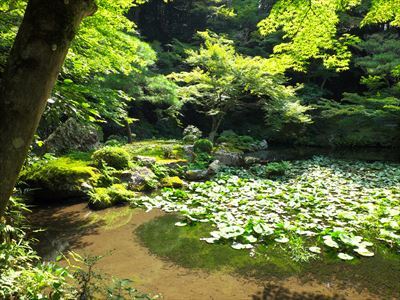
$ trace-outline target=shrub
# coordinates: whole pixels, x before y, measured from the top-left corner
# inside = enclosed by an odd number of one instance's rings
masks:
[[[105,147],[101,149],[96,151],[92,156],[93,161],[98,165],[105,163],[109,166],[119,170],[127,168],[129,165],[130,158],[129,154],[125,149],[118,147]]]
[[[90,192],[90,197],[89,204],[91,208],[96,209],[103,209],[119,204],[125,203],[136,196],[135,192],[130,191],[126,189],[124,185],[120,184],[115,184],[110,187],[106,188],[95,188],[93,192]]]
[[[236,150],[247,151],[252,149],[253,145],[257,143],[255,139],[250,136],[244,135],[242,136],[237,134],[231,130],[229,130],[221,133],[220,137],[217,140],[218,143],[224,143],[231,150]]]
[[[183,141],[186,143],[193,143],[200,138],[201,138],[202,134],[202,132],[196,127],[192,125],[190,125],[186,127],[183,132]]]
[[[198,139],[194,144],[194,151],[197,153],[211,153],[213,149],[213,144],[210,140],[206,139]]]
[[[173,157],[174,155],[174,151],[173,146],[167,145],[169,146],[163,146],[161,149],[163,154],[163,158],[164,158],[168,159]]]

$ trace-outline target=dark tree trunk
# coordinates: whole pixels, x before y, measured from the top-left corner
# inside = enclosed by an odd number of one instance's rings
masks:
[[[125,122],[125,126],[126,130],[127,138],[128,143],[131,144],[133,141],[132,137],[132,133],[130,125],[130,123],[126,118]]]
[[[21,168],[27,155],[31,143],[46,104],[66,56],[69,47],[83,18],[94,13],[97,8],[93,0],[29,0],[24,17],[10,54],[8,64],[3,74],[3,78],[0,89],[0,219],[4,212]]]
[[[212,116],[212,120],[211,129],[209,136],[209,140],[213,142],[215,141],[215,138],[217,134],[221,124],[224,116],[222,115],[214,115],[216,116]]]

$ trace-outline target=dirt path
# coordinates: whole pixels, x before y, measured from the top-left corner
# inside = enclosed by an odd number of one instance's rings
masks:
[[[132,210],[128,208],[119,208],[111,209],[98,213],[94,213],[87,209],[85,204],[75,204],[61,207],[42,209],[34,211],[32,219],[35,226],[48,229],[38,237],[40,241],[38,248],[40,254],[46,258],[51,259],[57,255],[56,249],[63,250],[73,250],[81,254],[102,255],[112,252],[98,263],[98,268],[107,273],[120,278],[128,278],[134,281],[134,286],[144,292],[162,295],[166,300],[241,299],[266,300],[278,299],[287,300],[304,299],[308,300],[349,299],[380,299],[366,291],[360,292],[350,288],[344,289],[331,282],[326,284],[314,282],[305,283],[294,277],[280,282],[258,282],[219,272],[207,272],[179,267],[150,254],[133,233],[138,226],[164,214],[159,211],[152,211],[148,213],[138,210]]]

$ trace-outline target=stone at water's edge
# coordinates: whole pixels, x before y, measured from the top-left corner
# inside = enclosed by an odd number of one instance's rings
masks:
[[[221,161],[219,162],[223,165],[230,166],[242,166],[244,162],[243,161],[243,156],[241,153],[231,152],[224,150],[221,149],[216,152],[215,152],[214,156],[216,160]]]
[[[186,179],[190,181],[198,181],[207,180],[210,176],[208,170],[188,170],[185,174]]]
[[[45,141],[41,151],[46,152],[61,154],[65,153],[71,150],[86,151],[90,151],[94,149],[98,148],[101,139],[99,130],[94,126],[83,124],[79,122],[73,118],[70,118],[64,123],[55,130]]]

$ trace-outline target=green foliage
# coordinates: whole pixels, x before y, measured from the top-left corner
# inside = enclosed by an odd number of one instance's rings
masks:
[[[328,69],[333,69],[340,71],[348,69],[351,57],[349,46],[359,41],[358,37],[350,34],[347,27],[347,32],[338,29],[341,15],[346,12],[364,4],[361,0],[333,0],[315,1],[303,0],[299,1],[279,0],[274,5],[268,17],[259,23],[260,33],[266,35],[279,31],[283,32],[284,41],[274,47],[274,54],[269,61],[270,65],[275,67],[275,72],[279,73],[291,68],[300,71],[305,71],[309,60],[322,60],[324,65]],[[392,25],[399,26],[399,0],[373,0],[370,11],[364,16],[364,20],[358,22],[356,26],[392,21]]]
[[[290,164],[287,162],[271,162],[273,163],[269,163],[266,165],[260,165],[252,166],[249,170],[251,173],[258,177],[265,178],[272,178],[280,176],[284,176],[286,173],[290,168]]]
[[[199,152],[201,153],[197,153],[194,158],[194,161],[190,162],[187,167],[190,170],[203,170],[207,169],[210,164],[213,160],[213,155],[212,157],[209,153]]]
[[[89,192],[89,198],[90,196],[89,203],[90,207],[94,209],[103,209],[111,207],[120,204],[129,202],[129,200],[133,199],[136,195],[136,193],[131,191],[127,190],[124,185],[120,184],[113,184],[112,186],[105,188],[95,188],[93,191]]]
[[[212,152],[213,148],[213,144],[210,140],[206,139],[200,139],[194,142],[194,152],[197,153],[206,153],[210,154]]]
[[[230,111],[237,111],[244,105],[243,100],[248,99],[260,103],[264,110],[268,119],[270,113],[282,112],[284,121],[297,119],[301,122],[309,122],[308,118],[304,113],[308,108],[300,105],[295,96],[295,88],[285,85],[285,77],[277,75],[272,75],[266,60],[260,57],[247,57],[236,52],[232,41],[210,32],[199,32],[198,35],[205,41],[198,51],[188,50],[186,62],[193,67],[191,72],[172,73],[169,77],[183,84],[179,91],[181,98],[197,105],[199,110],[212,119],[211,138],[215,135],[225,115]]]
[[[107,164],[107,166],[120,170],[128,168],[130,163],[130,156],[128,152],[124,149],[120,147],[112,147],[108,146],[100,149],[93,153],[92,158],[95,164],[100,165],[103,163]]]
[[[16,297],[19,299],[72,299],[73,297],[70,286],[67,282],[71,276],[67,269],[58,266],[54,263],[42,263],[39,257],[30,245],[34,242],[28,238],[26,232],[29,228],[25,217],[25,213],[29,212],[25,204],[21,201],[11,197],[4,219],[0,219],[0,299],[13,299]]]
[[[230,130],[226,130],[221,133],[217,140],[218,143],[221,144],[219,147],[226,148],[231,151],[248,151],[252,149],[253,145],[257,142],[255,139],[250,136],[244,135],[244,136],[236,134],[234,131]]]

